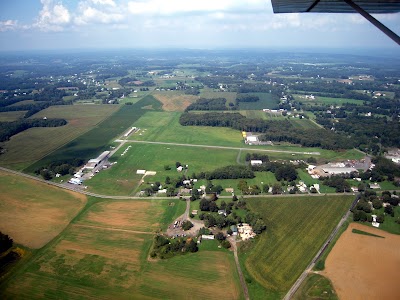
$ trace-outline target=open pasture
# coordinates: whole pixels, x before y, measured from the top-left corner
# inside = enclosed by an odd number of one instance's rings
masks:
[[[239,109],[242,110],[253,110],[272,109],[276,109],[279,102],[279,99],[275,96],[269,93],[247,93],[244,95],[251,95],[258,96],[260,100],[255,102],[240,102],[239,105]]]
[[[0,188],[1,192],[0,211],[0,230],[12,237],[15,242],[31,248],[39,248],[43,246],[62,231],[68,224],[71,220],[83,207],[86,202],[86,196],[57,188],[52,186],[5,172],[0,171]]]
[[[21,118],[25,115],[26,111],[9,111],[5,112],[0,112],[0,122],[10,122],[15,121]]]
[[[293,94],[295,100],[300,101],[304,103],[310,104],[314,104],[323,105],[321,104],[328,105],[340,105],[346,103],[361,105],[363,104],[363,100],[358,100],[346,98],[339,98],[327,97],[315,96],[315,99],[310,99],[305,97],[305,95]]]
[[[122,133],[145,113],[147,110],[142,108],[146,106],[155,109],[159,107],[160,103],[151,96],[147,96],[135,104],[119,106],[115,105],[107,105],[115,109],[121,108],[95,127],[76,138],[27,168],[26,171],[31,172],[40,167],[45,166],[52,162],[60,161],[77,158],[87,160],[95,157],[107,148],[108,143]],[[96,110],[97,106],[88,106],[95,110]]]
[[[67,143],[93,128],[102,121],[116,111],[119,107],[108,105],[89,106],[87,105],[73,105],[69,106],[52,106],[32,116],[31,118],[65,118],[68,122],[67,126],[55,127],[31,128],[13,136],[9,141],[2,143],[4,148],[7,150],[5,154],[0,155],[0,164],[17,169],[21,169],[50,153],[61,146]]]
[[[165,111],[179,111],[183,112],[188,106],[196,101],[200,97],[193,95],[187,95],[180,91],[157,91],[152,94],[154,97],[162,103],[162,109]]]
[[[131,222],[132,228],[145,222],[151,224],[154,220],[154,216],[139,214],[138,210],[143,208],[144,201],[124,201],[108,202],[104,201],[93,205],[86,214],[81,215],[77,223],[72,224],[59,238],[39,253],[29,265],[10,281],[0,293],[5,298],[51,299],[57,298],[80,299],[156,299],[164,298],[171,299],[243,299],[232,253],[225,251],[215,251],[207,250],[176,257],[166,260],[149,260],[148,256],[154,235],[146,231],[142,233],[127,229],[126,224],[119,226],[107,221],[114,218],[117,209],[119,218]],[[175,209],[167,203],[174,201],[176,205],[179,200],[154,200],[159,203],[159,212],[168,214],[165,209]],[[94,226],[85,225],[99,209],[101,217]],[[176,216],[169,214],[168,218],[163,221],[170,224]]]
[[[269,198],[246,199],[247,205],[251,210],[260,214],[267,226],[266,232],[262,234],[250,249],[243,253],[244,263],[248,273],[260,284],[266,289],[268,294],[274,294],[276,298],[282,298],[285,293],[291,286],[306,267],[322,245],[348,208],[354,196],[327,196],[305,197]]]
[[[227,107],[230,103],[236,104],[236,99],[237,93],[235,92],[228,92],[218,91],[214,91],[207,89],[203,89],[202,91],[201,89],[200,97],[202,98],[206,98],[210,99],[215,98],[224,98],[227,100],[226,103]]]
[[[172,178],[184,175],[176,170],[175,165],[176,161],[188,166],[187,176],[191,176],[192,172],[210,171],[216,168],[231,164],[236,164],[237,150],[201,148],[197,147],[149,144],[129,143],[132,146],[123,157],[121,153],[128,147],[128,143],[115,154],[117,164],[113,165],[110,169],[104,170],[85,182],[92,191],[106,194],[127,195],[131,194],[138,187],[139,181],[142,176],[136,174],[136,169],[141,169],[158,172],[155,176],[149,176],[144,178],[145,183],[147,181],[153,182],[157,181],[164,182],[167,175]],[[171,166],[171,170],[164,170],[165,165]]]
[[[325,265],[326,269],[321,273],[331,279],[340,299],[399,299],[400,295],[400,289],[397,278],[400,261],[400,236],[391,234],[378,229],[365,226],[360,224],[352,223],[340,237],[326,259]],[[353,233],[352,229],[356,229],[384,237],[384,238]]]

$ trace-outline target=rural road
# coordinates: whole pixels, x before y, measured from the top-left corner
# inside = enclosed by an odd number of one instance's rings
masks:
[[[237,268],[238,273],[240,281],[243,291],[244,295],[246,300],[248,300],[250,299],[248,290],[243,273],[239,262],[237,250],[237,246],[236,237],[234,236],[230,236],[232,237],[227,238],[232,246],[234,253],[234,257]]]
[[[331,241],[335,238],[344,222],[347,220],[350,215],[350,210],[355,206],[358,201],[360,197],[360,194],[357,194],[349,209],[346,212],[332,232],[328,238],[317,253],[312,260],[305,270],[296,281],[288,292],[283,299],[284,300],[290,300],[303,282],[307,276],[309,272],[313,269],[317,261],[321,255],[325,252],[329,245]]]
[[[265,149],[245,148],[237,147],[217,146],[209,145],[189,144],[179,143],[159,142],[149,141],[129,140],[124,141],[127,143],[134,143],[153,144],[162,145],[175,146],[196,147],[207,148],[218,149],[239,150],[255,151],[262,152],[286,153],[295,154],[317,155],[320,155],[320,152],[302,152],[298,151],[280,150]]]

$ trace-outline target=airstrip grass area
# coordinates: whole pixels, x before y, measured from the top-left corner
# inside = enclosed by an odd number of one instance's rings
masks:
[[[4,154],[0,155],[0,164],[9,167],[20,170],[37,160],[42,158],[66,143],[89,131],[106,118],[115,112],[118,108],[117,106],[105,105],[90,106],[88,105],[73,105],[69,106],[52,106],[32,116],[31,118],[63,118],[69,121],[67,125],[59,127],[41,127],[31,128],[11,137],[10,141],[2,143],[7,150]]]
[[[258,297],[264,293],[263,299],[281,299],[287,291],[304,270],[349,207],[355,196],[322,196],[314,197],[304,196],[306,197],[251,199],[247,199],[247,205],[251,210],[260,214],[267,226],[265,234],[260,235],[257,240],[242,248],[240,257],[248,274],[257,284],[249,283],[248,287],[250,292],[250,298],[254,294]],[[266,290],[261,292],[260,285]]]
[[[176,171],[175,163],[179,162],[189,167],[187,173],[189,177],[194,172],[211,171],[218,167],[236,163],[236,159],[239,151],[237,150],[202,148],[183,146],[149,144],[131,143],[126,143],[115,155],[114,159],[117,163],[107,170],[104,170],[85,182],[91,190],[99,193],[119,195],[129,195],[134,191],[143,175],[137,175],[136,170],[141,169],[158,172],[155,176],[144,177],[144,181],[148,181],[153,182],[157,181],[164,182],[167,175],[173,179],[184,174]],[[123,157],[121,154],[130,145],[132,146]],[[164,170],[165,165],[171,166],[171,170]]]
[[[215,250],[210,247],[200,252],[181,256],[166,260],[148,260],[148,254],[154,234],[147,230],[141,231],[158,221],[169,223],[179,214],[183,212],[183,207],[178,205],[179,200],[154,200],[150,201],[108,201],[96,203],[85,212],[54,241],[39,252],[31,262],[11,279],[0,293],[2,297],[11,298],[50,299],[58,298],[79,299],[158,299],[162,298],[175,299],[243,299],[232,252]],[[137,211],[153,206],[149,211],[153,210],[154,214],[143,214]]]
[[[239,102],[239,109],[242,110],[253,110],[272,109],[276,109],[278,105],[279,101],[278,97],[270,93],[250,93],[247,95],[251,95],[258,96],[260,100],[255,102]]]
[[[81,135],[27,168],[25,171],[34,172],[37,168],[45,166],[52,162],[62,161],[68,159],[72,159],[79,158],[85,160],[98,156],[103,151],[109,148],[106,146],[117,136],[125,131],[149,109],[160,109],[161,104],[151,96],[147,96],[135,104],[131,105],[124,105],[117,111],[95,127],[89,131]]]
[[[0,188],[1,192],[0,211],[0,231],[6,233],[13,238],[16,243],[32,248],[40,248],[46,244],[60,233],[69,223],[78,212],[82,209],[86,202],[86,196],[76,193],[59,189],[43,183],[12,174],[0,171]]]

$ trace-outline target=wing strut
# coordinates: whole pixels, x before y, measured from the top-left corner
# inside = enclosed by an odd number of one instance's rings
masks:
[[[390,38],[398,44],[400,45],[400,37],[395,33],[380,22],[363,9],[352,1],[350,0],[344,0],[345,2],[355,10],[369,21],[384,33]]]

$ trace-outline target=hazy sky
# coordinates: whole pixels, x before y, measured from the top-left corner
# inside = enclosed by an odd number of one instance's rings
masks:
[[[192,48],[203,49],[226,48],[345,48],[361,47],[368,48],[394,48],[398,46],[358,14],[273,14],[270,0],[80,0],[0,0],[0,50],[58,49],[75,48]],[[400,34],[400,13],[384,15],[374,16],[395,32]]]

